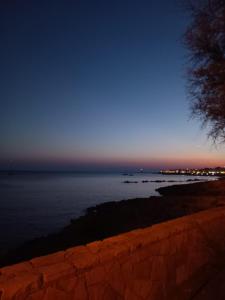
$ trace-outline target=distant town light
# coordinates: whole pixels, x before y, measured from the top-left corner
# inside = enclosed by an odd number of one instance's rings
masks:
[[[220,176],[225,175],[225,167],[216,167],[218,168],[213,168],[195,169],[187,169],[189,168],[184,169],[166,170],[161,170],[160,172],[161,174],[178,175],[191,175],[208,176]]]

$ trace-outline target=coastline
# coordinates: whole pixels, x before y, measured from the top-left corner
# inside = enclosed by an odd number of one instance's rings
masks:
[[[99,240],[135,229],[147,227],[159,223],[194,213],[203,210],[225,205],[225,180],[222,178],[215,181],[201,182],[179,185],[170,186],[157,189],[161,196],[153,196],[146,198],[139,198],[124,200],[117,202],[106,202],[93,207],[88,208],[85,215],[71,221],[71,223],[62,229],[60,232],[26,242],[21,246],[8,252],[8,253],[0,258],[0,267],[23,261],[31,258],[48,254],[71,247],[86,244],[94,241]]]

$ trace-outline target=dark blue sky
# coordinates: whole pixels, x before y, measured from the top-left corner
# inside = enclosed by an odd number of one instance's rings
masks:
[[[224,149],[213,149],[206,139],[205,133],[200,131],[198,122],[189,119],[188,103],[185,88],[185,72],[186,54],[182,44],[182,35],[189,21],[177,0],[96,1],[92,0],[55,1],[27,0],[9,1],[3,0],[0,4],[0,36],[1,40],[0,55],[0,89],[1,93],[0,128],[1,141],[0,156],[0,168],[45,169],[76,169],[124,167],[133,167],[160,168],[166,166],[192,166],[225,164]]]

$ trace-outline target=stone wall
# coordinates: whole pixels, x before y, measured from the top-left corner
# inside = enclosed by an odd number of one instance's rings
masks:
[[[217,208],[143,229],[136,230],[110,238],[66,250],[0,269],[0,299],[24,299],[29,300],[46,299],[103,300],[115,300],[119,299],[136,300],[149,299],[153,300],[200,299],[214,299],[215,289],[220,293],[223,288],[223,276],[225,268],[225,208]],[[221,283],[218,290],[218,282]]]

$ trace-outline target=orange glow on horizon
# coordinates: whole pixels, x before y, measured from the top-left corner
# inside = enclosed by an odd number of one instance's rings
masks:
[[[205,155],[190,156],[184,155],[185,156],[180,155],[179,157],[169,155],[166,157],[148,157],[150,158],[142,157],[137,158],[135,157],[100,157],[83,157],[77,158],[57,156],[52,156],[44,155],[41,157],[34,157],[18,158],[14,160],[11,165],[19,163],[20,165],[24,164],[33,165],[31,164],[40,165],[54,166],[63,167],[72,167],[76,168],[77,165],[82,167],[82,165],[86,166],[107,167],[129,167],[150,169],[173,168],[199,168],[210,167],[225,166],[225,159],[219,157],[217,158],[212,155],[210,156],[205,154]]]

